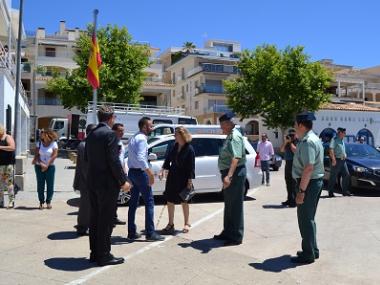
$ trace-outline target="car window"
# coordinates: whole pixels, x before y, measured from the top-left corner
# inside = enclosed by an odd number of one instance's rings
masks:
[[[170,150],[174,143],[174,140],[169,140],[171,141],[166,141],[149,148],[148,152],[151,153],[155,153],[157,156],[157,160],[161,160],[165,159],[167,152]]]
[[[194,138],[191,143],[194,149],[194,150],[196,157],[203,156],[218,156],[221,148],[223,146],[224,140],[225,139],[209,138]]]

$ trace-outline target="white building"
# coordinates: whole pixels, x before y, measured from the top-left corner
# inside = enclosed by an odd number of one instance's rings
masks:
[[[16,50],[15,50],[18,31],[18,11],[11,9],[11,0],[0,0],[0,122],[5,128],[7,132],[12,134],[16,139],[16,154],[25,154],[29,148],[29,144],[28,140],[30,117],[28,102],[25,91],[21,83],[20,85],[19,100],[18,134],[13,133],[14,128],[15,108],[16,71],[15,58]]]

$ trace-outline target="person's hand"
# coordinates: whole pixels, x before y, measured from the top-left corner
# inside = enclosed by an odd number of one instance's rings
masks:
[[[285,137],[284,135],[284,140],[286,143],[290,143],[291,141],[290,137],[286,135]]]
[[[332,166],[336,166],[336,160],[334,158],[331,162]]]
[[[304,202],[305,193],[299,192],[298,192],[296,196],[296,204],[298,205],[302,205]]]
[[[165,170],[161,169],[158,175],[159,180],[161,181],[164,177],[164,171]]]
[[[121,187],[121,190],[124,192],[130,192],[132,186],[131,183],[130,184],[127,180]]]
[[[190,189],[192,186],[192,179],[188,179],[187,187]]]
[[[33,158],[32,162],[30,163],[33,165],[37,164],[36,163],[36,158]]]
[[[48,169],[48,166],[45,164],[41,163],[40,165],[41,167],[41,171],[44,172]]]
[[[154,183],[154,176],[150,171],[148,174],[149,184],[149,186],[152,186]]]
[[[231,179],[227,176],[225,176],[223,180],[223,189],[225,189],[229,187],[231,183]]]

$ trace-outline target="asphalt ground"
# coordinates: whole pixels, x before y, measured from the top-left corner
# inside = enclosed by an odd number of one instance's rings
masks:
[[[57,159],[56,190],[52,204],[53,210],[39,210],[34,172],[29,160],[27,170],[25,191],[18,193],[15,210],[0,209],[0,284],[330,284],[380,284],[380,195],[367,192],[351,197],[326,198],[327,192],[323,191],[316,217],[320,258],[313,264],[298,266],[290,262],[290,257],[300,250],[300,236],[297,224],[296,209],[284,207],[280,204],[286,197],[283,170],[272,172],[271,187],[264,186],[250,190],[244,205],[245,216],[245,237],[242,245],[224,248],[220,242],[212,240],[212,236],[221,232],[223,220],[223,204],[220,195],[197,195],[190,207],[192,228],[188,234],[180,233],[183,226],[182,210],[177,206],[175,221],[177,232],[176,236],[168,236],[165,241],[152,243],[143,239],[130,242],[127,238],[127,226],[117,226],[113,232],[112,251],[115,256],[125,256],[126,262],[119,266],[97,267],[88,262],[88,237],[77,237],[73,227],[76,223],[78,196],[71,188],[74,170],[68,159]],[[158,230],[167,225],[167,214],[162,199],[156,199],[155,218]],[[144,229],[144,207],[139,207],[136,223],[140,231]],[[126,220],[128,207],[119,207],[118,214],[120,219]]]

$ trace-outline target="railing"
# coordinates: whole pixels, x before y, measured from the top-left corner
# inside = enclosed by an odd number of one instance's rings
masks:
[[[37,103],[39,105],[61,105],[61,100],[58,98],[53,98],[39,97]]]
[[[238,74],[238,67],[233,65],[216,64],[202,63],[198,66],[192,69],[186,73],[186,78],[203,71],[204,72],[222,73],[231,74]]]
[[[219,113],[225,113],[231,111],[231,109],[226,105],[215,105],[208,107],[204,108],[204,112],[207,113],[214,113],[212,112]]]
[[[224,94],[224,90],[223,86],[219,86],[203,84],[199,87],[197,87],[198,91],[197,94],[202,93],[209,93],[220,94]]]
[[[182,115],[185,113],[185,109],[181,108],[178,108],[167,106],[143,105],[137,104],[115,103],[111,102],[98,102],[97,107],[97,111],[100,106],[105,105],[111,106],[114,110],[116,112],[127,112],[125,111],[142,113],[161,114],[175,114]],[[87,112],[91,112],[92,110],[92,101],[89,101],[88,104],[87,108]]]

